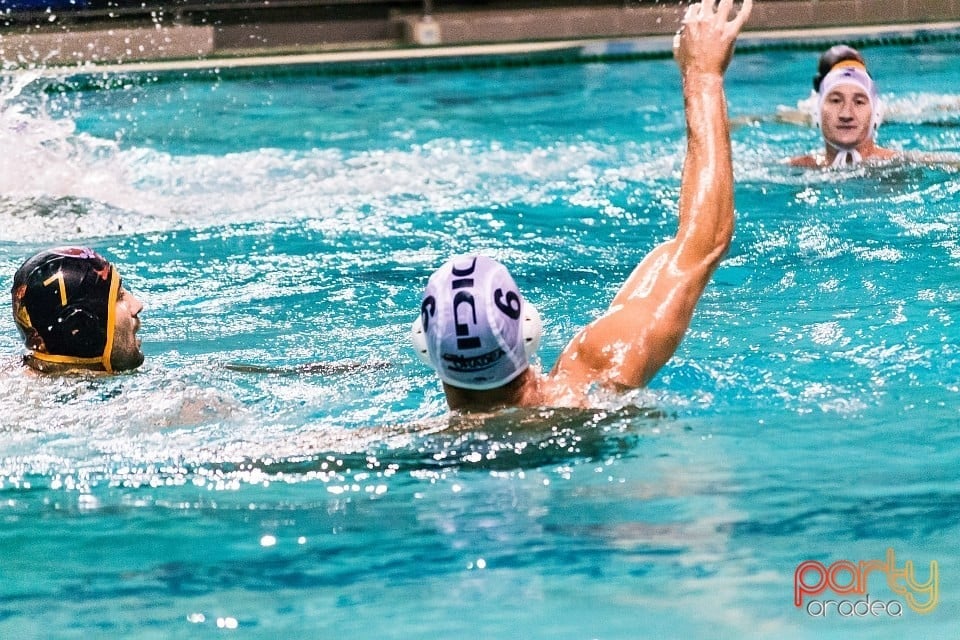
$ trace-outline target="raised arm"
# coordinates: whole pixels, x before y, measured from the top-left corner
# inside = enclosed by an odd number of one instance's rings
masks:
[[[566,378],[570,384],[595,382],[616,387],[637,387],[645,385],[672,356],[688,328],[695,306],[729,246],[734,228],[733,179],[728,120],[722,78],[731,59],[737,35],[750,12],[753,0],[746,0],[732,20],[733,0],[721,0],[714,11],[712,0],[689,6],[674,42],[674,54],[681,72],[687,128],[687,145],[679,203],[679,224],[676,236],[657,247],[642,260],[618,292],[605,314],[585,327],[564,350],[552,374]]]

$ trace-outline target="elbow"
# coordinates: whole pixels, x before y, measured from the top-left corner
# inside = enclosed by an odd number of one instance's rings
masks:
[[[729,232],[725,232],[718,237],[716,243],[716,250],[718,253],[718,260],[724,258],[728,252],[732,244],[733,232],[732,234],[732,227]]]
[[[694,224],[686,225],[677,236],[680,242],[676,254],[679,258],[679,265],[685,265],[713,268],[718,265],[730,248],[734,231],[734,216],[732,204],[728,207],[724,205],[718,209],[713,209],[711,216]]]
[[[719,224],[716,231],[717,244],[723,246],[727,250],[731,244],[735,225],[735,215],[733,207],[731,202],[729,210],[726,215],[721,216]]]
[[[730,247],[731,243],[728,241],[724,243],[718,243],[705,257],[703,265],[706,269],[706,273],[710,274],[715,270],[726,256]]]
[[[712,249],[709,254],[714,267],[726,256],[731,246],[734,229],[734,218],[732,213],[728,216],[724,217],[724,221],[719,225],[714,234]]]

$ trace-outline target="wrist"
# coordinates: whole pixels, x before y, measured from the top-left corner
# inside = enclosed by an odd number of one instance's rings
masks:
[[[724,87],[723,77],[722,73],[707,72],[696,72],[684,74],[682,81],[682,90],[683,94],[687,99],[696,96],[724,95]]]

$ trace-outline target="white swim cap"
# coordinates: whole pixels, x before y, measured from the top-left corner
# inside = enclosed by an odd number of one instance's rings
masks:
[[[443,381],[455,387],[476,390],[494,389],[513,380],[529,367],[529,358],[536,350],[539,344],[541,329],[540,317],[535,308],[523,299],[514,280],[504,266],[491,258],[479,255],[462,255],[449,260],[431,276],[422,297],[420,317],[413,323],[412,332],[414,347],[422,359],[437,371]]]
[[[845,60],[836,64],[822,79],[817,103],[816,124],[822,128],[822,121],[823,105],[826,98],[833,89],[840,85],[851,84],[863,90],[868,97],[871,108],[871,124],[868,134],[869,138],[875,138],[883,117],[883,105],[878,96],[875,84],[863,64],[855,60]],[[849,161],[855,164],[859,162],[861,156],[856,150],[837,146],[826,141],[840,151],[834,164],[844,164]]]

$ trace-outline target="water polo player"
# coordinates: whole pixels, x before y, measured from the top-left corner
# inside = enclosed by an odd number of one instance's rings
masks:
[[[879,147],[876,143],[876,136],[883,117],[883,107],[874,82],[868,72],[862,57],[857,51],[844,45],[836,45],[821,56],[818,73],[814,78],[815,97],[814,122],[820,127],[824,142],[824,153],[818,153],[792,158],[789,164],[805,167],[833,167],[854,166],[866,161],[888,160],[899,155],[897,151]]]
[[[141,302],[123,287],[119,273],[108,261],[90,249],[78,247],[66,247],[43,251],[25,261],[15,274],[11,291],[13,316],[28,351],[23,362],[33,369],[45,372],[64,372],[74,370],[85,370],[110,372],[136,369],[144,360],[136,334],[140,326],[139,314],[142,309]]]
[[[713,1],[689,6],[674,42],[674,54],[681,72],[687,129],[687,151],[682,175],[677,236],[654,248],[633,271],[604,314],[583,328],[569,343],[548,375],[529,366],[529,357],[539,341],[539,315],[523,297],[504,265],[479,254],[454,257],[430,277],[421,300],[421,313],[412,328],[415,349],[439,373],[450,408],[482,410],[505,406],[589,406],[591,391],[598,386],[616,391],[645,386],[672,356],[686,332],[699,299],[730,244],[734,225],[733,180],[730,139],[723,76],[732,56],[736,38],[751,9],[752,0],[746,0],[732,20],[733,0],[721,0],[715,10]]]

